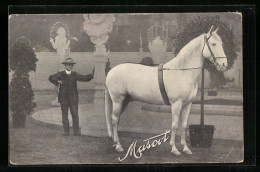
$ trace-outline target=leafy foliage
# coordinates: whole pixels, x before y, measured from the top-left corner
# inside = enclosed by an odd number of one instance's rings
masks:
[[[27,115],[31,113],[35,105],[34,101],[33,103],[34,95],[29,78],[29,72],[31,71],[35,71],[36,69],[36,63],[38,60],[30,44],[29,40],[24,38],[21,38],[16,41],[11,49],[10,56],[10,69],[14,71],[12,80],[10,84],[10,93],[9,98],[10,110],[15,114]]]
[[[177,54],[187,43],[188,43],[193,39],[204,33],[208,32],[212,25],[214,26],[213,30],[219,27],[218,32],[218,34],[221,38],[223,43],[223,47],[227,58],[228,65],[228,69],[231,69],[234,63],[234,61],[237,57],[237,55],[235,51],[236,47],[234,41],[234,39],[233,30],[229,27],[223,22],[222,22],[218,16],[212,17],[204,17],[198,16],[198,17],[191,19],[187,24],[177,35],[175,41],[176,49],[175,49]],[[205,69],[206,69],[210,71],[215,72],[216,70],[215,66],[208,60],[205,60],[204,65]]]
[[[33,109],[34,105],[33,103],[34,95],[33,91],[32,90],[31,84],[29,80],[29,75],[23,75],[17,72],[15,72],[12,80],[10,86],[10,93],[9,97],[10,103],[10,107],[13,113],[15,113],[23,115],[30,114]]]
[[[36,63],[38,60],[36,57],[34,50],[32,48],[30,43],[28,39],[24,37],[21,37],[15,42],[10,51],[10,69],[14,71],[17,71],[21,73],[27,73],[31,71],[35,71],[36,69]]]

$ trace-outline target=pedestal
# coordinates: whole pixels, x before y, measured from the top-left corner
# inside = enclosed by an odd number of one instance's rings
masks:
[[[105,72],[105,68],[107,56],[107,54],[105,46],[102,44],[100,45],[96,45],[96,50],[94,53],[95,72],[94,78],[95,88],[94,103],[95,105],[95,102],[100,100],[101,99],[105,100],[104,99],[104,85],[106,77]]]
[[[91,119],[86,125],[87,127],[88,133],[85,134],[90,135],[92,135],[97,137],[101,137],[108,136],[107,132],[106,123],[105,109],[105,105],[104,98],[105,100],[104,89],[104,85],[106,77],[105,72],[105,67],[107,56],[106,47],[102,44],[100,45],[96,45],[96,50],[94,53],[95,73],[94,78],[95,88],[94,86],[95,92],[94,96],[93,113]],[[93,134],[88,134],[89,133],[95,133]]]
[[[151,56],[153,59],[157,59],[159,63],[165,63],[166,61],[166,53],[164,52],[151,52]]]
[[[52,106],[60,106],[60,103],[58,101],[58,91],[59,93],[58,89],[60,88],[55,86],[55,92],[57,93],[56,97],[51,103]]]

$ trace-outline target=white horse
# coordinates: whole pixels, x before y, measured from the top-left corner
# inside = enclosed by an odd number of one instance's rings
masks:
[[[182,154],[177,149],[175,145],[175,136],[178,126],[180,117],[181,127],[181,143],[183,147],[183,152],[187,154],[192,154],[186,143],[186,128],[192,102],[196,95],[198,88],[198,80],[200,75],[204,60],[206,58],[213,62],[218,69],[219,70],[226,70],[227,64],[227,59],[223,49],[221,39],[217,33],[217,29],[212,33],[212,26],[207,34],[203,34],[194,39],[184,46],[177,56],[163,66],[164,70],[163,74],[165,90],[168,96],[171,107],[172,116],[171,135],[170,143],[172,146],[171,152],[176,155]],[[158,80],[158,67],[153,67],[137,64],[125,63],[114,67],[109,72],[106,79],[105,98],[105,105],[108,134],[114,141],[115,150],[120,152],[124,151],[119,141],[118,132],[119,119],[129,102],[133,100],[149,103],[151,104],[164,105],[165,102],[160,92]]]

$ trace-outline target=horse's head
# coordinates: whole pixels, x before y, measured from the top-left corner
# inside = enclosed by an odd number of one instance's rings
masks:
[[[212,33],[212,29],[213,27],[212,25],[208,33],[204,35],[204,42],[205,40],[204,47],[202,53],[203,56],[208,59],[216,66],[217,70],[222,71],[226,70],[228,65],[227,62],[227,58],[224,51],[222,41],[220,37],[217,33],[218,28],[214,31]]]

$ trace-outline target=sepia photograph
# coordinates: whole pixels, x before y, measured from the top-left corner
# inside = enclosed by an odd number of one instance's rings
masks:
[[[8,21],[8,34],[9,112],[9,163],[14,166],[27,165],[94,164],[177,164],[244,163],[244,142],[243,81],[243,55],[242,12],[205,12],[203,13],[112,13],[44,14],[10,14]]]

